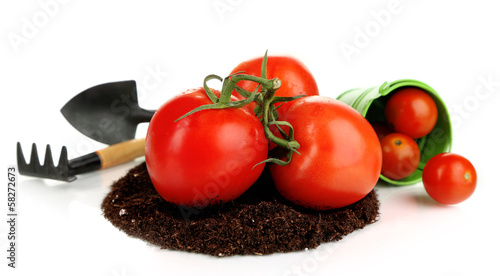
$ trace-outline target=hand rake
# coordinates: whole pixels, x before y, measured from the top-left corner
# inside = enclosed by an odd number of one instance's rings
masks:
[[[31,155],[29,165],[25,160],[20,142],[17,143],[17,161],[19,173],[22,175],[52,179],[66,181],[70,182],[76,180],[76,175],[88,172],[106,168],[127,162],[144,155],[145,139],[135,139],[116,144],[100,150],[78,157],[74,159],[68,160],[67,148],[63,145],[57,166],[54,164],[50,145],[47,145],[43,166],[40,163],[37,150],[37,146],[33,143],[31,151]]]

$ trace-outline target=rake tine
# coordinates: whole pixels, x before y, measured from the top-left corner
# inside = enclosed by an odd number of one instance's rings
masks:
[[[63,146],[61,151],[59,160],[57,168],[65,168],[69,166],[68,163],[68,155],[66,146]]]
[[[43,165],[43,167],[48,168],[52,168],[54,167],[52,155],[50,145],[47,144],[46,149],[45,157]]]
[[[46,150],[44,162],[43,166],[40,168],[43,170],[39,171],[48,177],[54,179],[64,179],[64,175],[63,174],[64,170],[68,170],[63,168],[60,170],[55,167],[52,156],[51,149],[50,145],[46,145]]]
[[[31,156],[29,166],[33,167],[35,172],[37,172],[40,170],[41,166],[39,162],[38,154],[37,149],[37,147],[35,143],[32,144]]]
[[[61,150],[59,161],[57,167],[57,171],[61,174],[61,178],[69,182],[73,181],[77,179],[75,175],[69,175],[69,169],[70,167],[68,159],[68,155],[66,146],[63,146]]]
[[[22,173],[26,171],[27,164],[24,157],[20,143],[19,141],[17,144],[17,158],[18,168],[20,171]]]

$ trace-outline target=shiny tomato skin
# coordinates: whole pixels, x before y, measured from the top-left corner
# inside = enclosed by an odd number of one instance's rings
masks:
[[[418,167],[420,160],[420,150],[416,142],[408,136],[400,133],[393,133],[386,136],[381,140],[382,152],[383,154],[382,175],[394,180],[399,180],[407,177],[414,173]]]
[[[422,90],[415,87],[407,87],[399,90],[392,94],[391,95],[385,107],[385,118],[387,123],[392,126],[395,132],[404,134],[414,139],[420,138],[430,133],[436,124],[438,116],[438,112],[436,104],[430,95]]]
[[[290,108],[283,119],[291,123],[294,128],[296,141],[300,143],[300,155],[294,154],[290,163],[284,167],[273,163],[270,167],[273,179],[277,189],[283,196],[292,202],[305,207],[320,210],[325,210],[343,207],[358,201],[367,195],[375,186],[379,177],[382,163],[382,156],[380,143],[375,132],[366,119],[351,107],[337,100],[321,96],[312,96],[297,100]]]
[[[177,204],[191,206],[205,206],[229,201],[235,199],[249,188],[261,174],[265,165],[253,166],[266,159],[268,150],[263,128],[259,120],[247,110],[241,109],[203,110],[188,116],[177,122],[175,120],[186,113],[199,106],[212,103],[201,88],[186,91],[174,97],[161,106],[153,116],[147,131],[145,151],[146,162],[149,174],[157,192],[167,201]]]
[[[309,96],[314,95],[319,95],[317,84],[313,76],[307,67],[300,61],[292,57],[286,56],[268,56],[267,65],[267,79],[278,78],[281,80],[281,86],[277,91],[275,95],[277,96],[288,97],[300,95],[305,95]],[[264,57],[259,57],[243,62],[234,68],[231,73],[242,72],[245,74],[257,76],[261,76],[261,64]],[[253,92],[257,86],[256,82],[246,81],[241,81],[237,85],[248,91]],[[293,103],[289,102],[282,105],[278,110],[279,117],[283,115]],[[255,107],[254,102],[246,107],[251,111],[253,111]],[[240,99],[245,99],[234,90],[233,95]]]
[[[477,174],[475,169],[471,162],[462,156],[451,153],[442,153],[435,156],[429,160],[424,168],[422,178],[424,186],[428,194],[435,200],[443,204],[456,204],[464,201],[472,195],[476,187],[477,181]]]

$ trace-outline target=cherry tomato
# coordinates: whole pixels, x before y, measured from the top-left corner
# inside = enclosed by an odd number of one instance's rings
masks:
[[[375,131],[377,135],[379,140],[381,140],[386,136],[391,133],[393,133],[393,131],[387,124],[380,122],[373,122],[375,123],[371,123],[371,124]]]
[[[281,86],[274,95],[284,97],[288,97],[300,95],[305,95],[309,96],[314,95],[319,95],[317,84],[313,76],[303,63],[296,59],[291,57],[281,56],[267,56],[267,79],[278,78],[281,80]],[[243,62],[234,68],[230,74],[243,71],[245,74],[257,76],[261,76],[261,66],[263,57],[260,57]],[[253,92],[257,86],[256,82],[246,81],[238,82],[238,86],[248,91]],[[288,102],[283,104],[277,111],[279,116],[282,116],[288,109],[291,106],[292,102]],[[252,111],[256,108],[254,102],[246,107]],[[240,99],[245,99],[234,90],[233,95]]]
[[[300,145],[299,154],[294,154],[289,164],[285,166],[274,164],[270,166],[272,177],[279,192],[290,201],[302,206],[314,209],[324,210],[342,207],[352,204],[366,196],[373,188],[378,180],[382,163],[382,156],[380,143],[375,132],[366,119],[348,105],[336,100],[321,96],[312,96],[299,99],[289,108],[283,119],[291,123],[294,129],[294,138]]]
[[[429,160],[424,168],[422,178],[424,186],[428,194],[435,200],[444,204],[456,204],[465,200],[471,196],[476,188],[477,176],[474,166],[465,158],[457,154],[449,153],[442,153],[435,156]]]
[[[382,171],[382,175],[394,180],[399,180],[409,176],[416,171],[420,160],[420,149],[415,141],[406,135],[399,133],[393,133],[384,137],[381,142],[383,156]]]
[[[236,198],[248,189],[261,174],[265,164],[253,166],[267,158],[268,149],[263,127],[257,117],[247,110],[234,108],[218,110],[205,110],[194,113],[174,123],[178,118],[197,107],[212,103],[202,88],[198,88],[179,94],[161,106],[154,115],[149,125],[146,138],[145,153],[147,167],[153,184],[160,195],[166,200],[173,203],[191,206],[204,206],[229,201]]]
[[[437,121],[438,115],[437,107],[433,99],[424,91],[414,87],[408,87],[396,91],[389,99],[385,107],[385,117],[388,124],[393,127],[394,131],[400,133],[407,135],[414,139],[420,138],[430,133],[434,127]]]

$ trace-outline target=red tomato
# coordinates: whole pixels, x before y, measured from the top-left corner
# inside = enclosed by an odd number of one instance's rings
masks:
[[[435,156],[429,160],[424,168],[422,178],[424,186],[428,194],[435,200],[444,204],[454,204],[462,202],[471,196],[475,189],[477,180],[477,175],[474,166],[465,158],[457,154],[449,153],[442,153]]]
[[[381,140],[386,136],[391,133],[393,133],[393,131],[387,124],[380,122],[374,122],[376,123],[371,123],[371,124],[375,131],[377,135],[379,140]]]
[[[414,87],[409,87],[398,90],[390,97],[385,107],[385,115],[386,121],[395,131],[409,136],[414,139],[420,138],[430,133],[434,127],[437,121],[438,115],[437,107],[433,99],[424,91]]]
[[[268,149],[263,127],[255,115],[244,109],[233,108],[218,110],[202,110],[175,122],[179,117],[199,106],[212,103],[202,88],[198,88],[180,94],[163,104],[154,115],[149,125],[146,138],[145,154],[147,167],[153,184],[160,195],[166,200],[173,203],[191,206],[204,206],[228,201],[237,198],[251,186],[261,174],[265,164],[252,167],[267,158]]]
[[[420,160],[420,150],[416,142],[406,135],[398,133],[393,133],[384,137],[381,142],[383,156],[382,175],[394,180],[399,180],[409,176],[416,171]]]
[[[289,122],[294,127],[295,139],[300,145],[299,154],[294,154],[290,163],[284,167],[273,163],[270,167],[273,179],[278,190],[283,196],[292,202],[305,207],[321,210],[325,210],[347,206],[358,201],[367,195],[374,187],[377,182],[381,170],[382,158],[380,143],[375,132],[366,119],[348,105],[336,100],[320,96],[312,96],[299,99],[290,107],[283,119]]]
[[[284,97],[288,97],[300,95],[305,95],[309,96],[314,95],[319,95],[317,84],[313,76],[303,63],[292,57],[278,56],[268,56],[267,65],[267,79],[278,78],[281,80],[281,86],[274,95]],[[243,71],[245,74],[257,76],[261,76],[261,64],[264,57],[260,57],[243,62],[233,69],[231,74]],[[250,81],[241,81],[237,85],[248,91],[253,92],[258,84]],[[289,102],[282,105],[278,110],[279,117],[286,113],[286,112],[293,102]],[[255,107],[255,103],[246,106],[249,110],[253,111]],[[245,99],[234,90],[233,95],[240,99]]]

